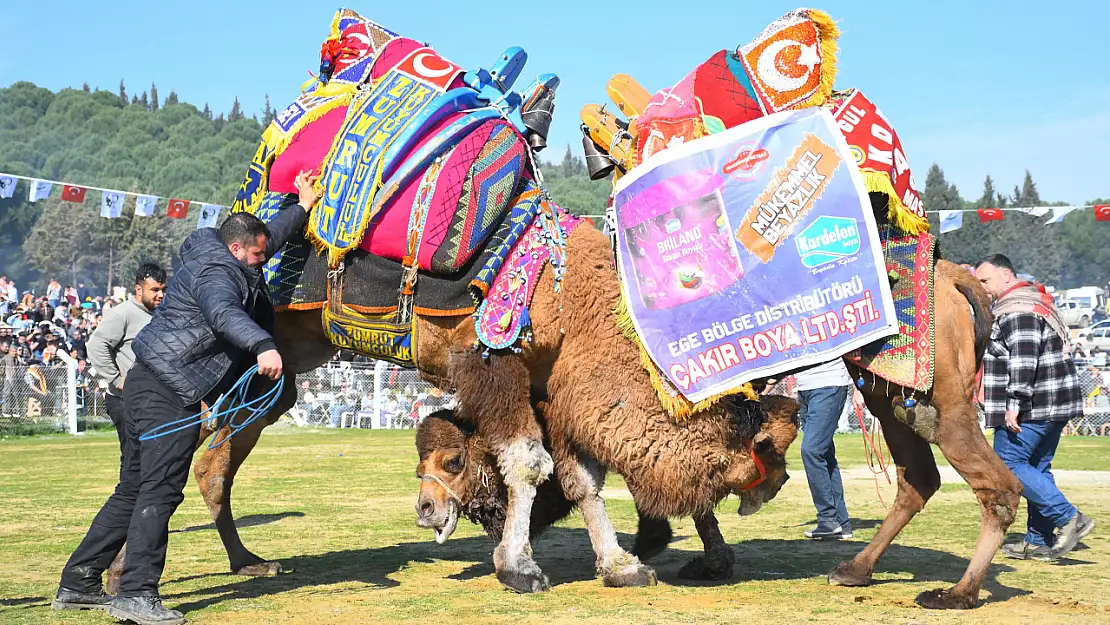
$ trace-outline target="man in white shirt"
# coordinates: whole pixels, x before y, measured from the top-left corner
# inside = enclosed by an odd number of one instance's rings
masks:
[[[862,409],[863,395],[852,386],[852,381],[842,360],[838,359],[795,373],[800,408],[799,417],[803,431],[801,455],[813,502],[817,511],[817,527],[804,532],[805,537],[813,539],[852,539],[852,532],[844,498],[844,490],[835,453],[833,437],[850,392],[854,405]]]

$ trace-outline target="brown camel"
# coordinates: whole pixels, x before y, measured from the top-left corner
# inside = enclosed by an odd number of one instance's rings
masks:
[[[485,361],[473,349],[474,331],[471,317],[419,318],[417,363],[423,375],[445,390],[458,393],[460,422],[477,424],[481,415],[490,415],[481,424],[509,490],[505,532],[494,556],[498,578],[519,590],[545,589],[547,580],[528,554],[529,519],[536,486],[552,471],[550,456],[543,450],[541,429],[532,412],[531,397],[549,397],[553,417],[566,411],[585,410],[601,413],[624,408],[632,393],[628,381],[644,374],[631,344],[620,337],[610,314],[617,292],[606,236],[592,228],[582,227],[569,236],[562,293],[554,293],[552,273],[545,270],[532,305],[533,341],[519,354],[495,354]],[[1014,515],[1020,490],[1015,478],[995,456],[979,430],[971,400],[978,351],[990,319],[985,293],[968,272],[940,261],[936,279],[936,388],[931,401],[939,412],[936,441],[948,459],[976,491],[984,509],[978,548],[963,579],[951,589],[923,594],[918,600],[931,607],[974,607],[984,573]],[[864,372],[870,410],[880,418],[899,469],[900,494],[875,539],[856,559],[832,572],[831,583],[865,585],[880,554],[940,484],[927,442],[895,419],[883,384],[873,384]],[[294,385],[289,383],[275,411],[217,449],[206,451],[193,469],[224,543],[233,571],[248,574],[269,573],[277,567],[248,551],[238,537],[231,514],[231,483],[264,428],[295,404]],[[334,351],[323,332],[318,311],[288,311],[278,314],[276,337],[289,376],[309,371],[325,363]],[[588,465],[560,476],[566,489],[589,489],[596,484]],[[603,510],[598,499],[589,512],[596,519]],[[620,461],[598,459],[617,469]]]
[[[980,430],[973,402],[975,379],[992,322],[989,296],[968,270],[946,261],[937,262],[935,284],[935,383],[927,400],[937,412],[936,424],[917,424],[913,428],[894,416],[899,393],[871,374],[849,365],[865,382],[863,389],[868,408],[880,421],[886,441],[897,466],[898,488],[896,499],[870,544],[850,562],[841,564],[829,574],[830,583],[848,586],[870,585],[876,561],[904,527],[940,487],[940,478],[929,443],[935,442],[948,461],[974,490],[981,507],[981,529],[975,552],[962,579],[954,587],[923,592],[915,600],[925,608],[966,609],[978,606],[980,588],[988,567],[1016,513],[1021,485],[995,453]]]
[[[774,497],[787,479],[784,453],[797,434],[797,402],[788,398],[766,395],[758,402],[737,399],[725,409],[696,417],[680,425],[658,404],[645,373],[642,380],[630,381],[633,389],[624,405],[603,411],[585,410],[557,414],[548,406],[542,410],[555,465],[555,481],[562,485],[562,495],[581,509],[597,556],[597,566],[606,585],[627,585],[618,560],[628,556],[616,543],[615,530],[607,523],[599,494],[608,466],[622,474],[637,504],[641,522],[634,554],[646,558],[662,550],[670,538],[669,526],[660,525],[666,517],[692,515],[706,552],[683,567],[679,576],[707,580],[731,578],[734,555],[720,533],[712,510],[720,500],[734,491],[741,497],[740,514],[749,516]],[[459,515],[480,518],[489,532],[504,504],[497,478],[490,478],[491,459],[481,434],[462,428],[449,416],[425,420],[418,429],[416,444],[421,458],[417,473],[423,478],[417,503],[418,525],[435,530],[438,543],[443,543],[455,529]],[[542,492],[532,510],[557,508],[564,516],[570,508],[558,507],[559,495]],[[636,565],[628,574],[655,576]],[[644,399],[644,413],[638,409],[636,399]],[[576,424],[559,423],[560,418],[574,419]]]

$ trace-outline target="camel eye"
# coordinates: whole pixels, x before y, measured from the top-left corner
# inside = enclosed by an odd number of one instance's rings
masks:
[[[452,473],[459,473],[463,470],[463,465],[461,456],[453,456],[444,463],[444,469]]]

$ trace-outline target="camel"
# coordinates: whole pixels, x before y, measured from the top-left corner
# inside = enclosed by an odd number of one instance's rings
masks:
[[[705,551],[681,568],[680,577],[713,581],[732,577],[734,556],[721,534],[712,509],[731,491],[741,496],[740,515],[752,515],[775,496],[788,478],[784,455],[797,433],[797,402],[786,397],[764,396],[759,402],[737,399],[726,410],[679,425],[653,400],[651,386],[634,383],[625,405],[606,411],[570,411],[560,415],[541,402],[550,448],[556,464],[554,482],[562,485],[561,492],[541,491],[533,510],[558,510],[563,517],[571,509],[563,500],[582,509],[605,585],[622,585],[612,558],[622,557],[612,526],[590,521],[600,504],[599,494],[608,466],[622,474],[637,504],[640,526],[633,554],[645,560],[665,548],[672,532],[664,518],[692,514]],[[435,530],[437,542],[444,543],[456,527],[459,515],[479,520],[492,536],[504,504],[504,489],[491,467],[494,461],[480,433],[459,425],[449,413],[426,419],[418,429],[416,442],[420,458],[418,474],[423,478],[417,503],[418,525]],[[640,413],[637,400],[643,400],[650,412]],[[534,518],[533,522],[553,522],[556,517]],[[574,423],[559,423],[560,418],[574,419]],[[543,528],[532,525],[533,534]]]
[[[509,491],[504,534],[495,554],[495,570],[516,589],[543,590],[546,578],[527,554],[531,508],[537,482],[551,471],[551,464],[520,462],[521,473],[512,472],[526,449],[542,451],[542,431],[532,412],[531,397],[547,398],[554,415],[573,410],[609,411],[628,402],[629,381],[644,374],[632,343],[621,337],[610,313],[617,294],[616,273],[610,263],[608,238],[594,228],[582,227],[572,232],[567,245],[567,269],[561,293],[554,293],[552,272],[544,270],[533,305],[534,340],[518,354],[496,354],[485,360],[473,349],[474,334],[472,318],[418,318],[420,340],[417,363],[423,375],[447,391],[458,393],[461,423],[478,423],[481,414],[496,415],[479,428],[491,440],[507,431],[506,420],[515,420],[527,432],[510,454],[490,443]],[[975,370],[990,321],[988,297],[970,273],[951,263],[939,261],[935,283],[936,381],[931,400],[938,413],[936,442],[951,464],[963,475],[981,500],[983,521],[975,556],[961,581],[950,589],[925,592],[917,600],[929,607],[972,607],[978,603],[978,593],[985,571],[1015,513],[1020,486],[990,448],[979,429],[972,403]],[[231,488],[235,475],[265,427],[294,405],[296,397],[292,377],[320,366],[335,352],[322,331],[318,311],[285,311],[278,314],[276,338],[287,367],[285,391],[274,411],[222,446],[203,453],[193,471],[229,555],[232,571],[244,574],[270,574],[280,566],[253,554],[240,541],[231,514]],[[851,562],[836,568],[829,582],[846,585],[867,584],[881,554],[940,484],[928,443],[896,418],[884,383],[873,380],[868,372],[857,372],[864,380],[869,409],[881,420],[899,472],[899,495],[872,543]],[[593,480],[587,468],[559,476],[565,488],[589,488]],[[493,386],[504,390],[496,394],[483,392]],[[546,452],[531,457],[551,458]]]

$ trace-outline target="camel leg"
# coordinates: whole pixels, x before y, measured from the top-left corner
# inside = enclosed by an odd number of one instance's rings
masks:
[[[647,516],[637,506],[638,520],[638,528],[632,553],[645,562],[663,552],[668,546],[673,536],[673,531],[669,522],[665,517],[661,519]]]
[[[509,589],[519,592],[539,592],[550,589],[549,580],[532,558],[530,542],[530,516],[538,485],[550,477],[554,464],[543,444],[543,434],[532,408],[529,372],[519,359],[511,355],[491,355],[487,360],[469,346],[451,353],[448,358],[448,374],[456,389],[457,405],[456,412],[462,419],[479,424],[496,457],[508,491],[508,506],[502,539],[494,552],[494,564],[498,580]]]
[[[631,587],[656,585],[657,581],[656,573],[653,569],[641,563],[637,557],[625,551],[618,543],[615,529],[608,517],[600,492],[604,484],[606,469],[596,459],[571,452],[556,440],[551,444],[556,460],[556,470],[567,498],[576,502],[583,516],[596,558],[596,569],[606,587]]]
[[[976,548],[967,569],[959,582],[950,588],[927,591],[918,595],[916,602],[923,607],[935,609],[969,609],[978,606],[980,587],[991,561],[1003,542],[1007,530],[1014,519],[1020,498],[1021,484],[993,450],[979,428],[975,409],[969,401],[963,401],[954,406],[942,404],[952,402],[951,398],[945,398],[936,403],[940,415],[938,437],[938,445],[949,462],[960,474],[977,495],[981,509],[981,528]]]
[[[870,412],[880,420],[884,436],[897,468],[898,485],[896,498],[879,529],[869,544],[848,563],[842,563],[830,573],[828,578],[830,583],[845,586],[865,586],[870,584],[876,562],[895,538],[914,516],[922,509],[927,501],[940,488],[940,477],[929,443],[915,434],[908,426],[895,419],[890,401],[883,394],[867,394],[865,398]]]
[[[719,529],[719,525],[714,513],[711,511],[705,514],[694,517],[695,525],[703,544],[704,554],[695,557],[679,570],[679,578],[710,581],[730,579],[732,575],[735,556],[731,548],[725,541]]]
[[[256,444],[263,429],[273,423],[296,403],[296,376],[290,373],[286,375],[284,390],[274,410],[214,449],[207,449],[194,465],[194,475],[204,500],[213,518],[219,535],[228,555],[231,571],[239,575],[258,576],[274,575],[282,571],[279,562],[268,561],[254,554],[243,545],[234,522],[231,501],[231,494],[235,475]],[[227,434],[227,427],[215,434],[222,440]]]

